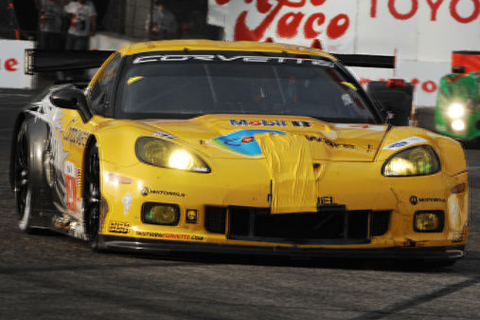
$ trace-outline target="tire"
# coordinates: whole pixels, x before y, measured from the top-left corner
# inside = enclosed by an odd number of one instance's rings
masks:
[[[34,210],[33,204],[34,190],[31,179],[32,173],[34,169],[32,162],[34,159],[31,155],[31,147],[27,124],[25,121],[21,126],[16,136],[16,146],[14,150],[13,162],[13,171],[15,199],[19,218],[19,227],[22,232],[29,233],[32,231],[32,214]]]
[[[85,170],[85,179],[84,190],[85,198],[84,198],[86,210],[85,219],[87,237],[92,250],[98,252],[102,251],[101,245],[99,239],[101,205],[100,172],[98,149],[96,143],[89,145],[86,153]]]

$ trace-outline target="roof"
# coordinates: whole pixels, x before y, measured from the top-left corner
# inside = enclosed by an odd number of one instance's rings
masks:
[[[336,61],[337,59],[331,55],[321,50],[302,46],[274,43],[266,43],[245,41],[237,42],[202,40],[168,40],[166,41],[157,41],[133,43],[125,46],[119,49],[118,52],[123,55],[132,55],[145,52],[166,51],[181,51],[187,49],[190,51],[243,51],[281,53],[286,52],[289,54],[305,54],[314,55]]]

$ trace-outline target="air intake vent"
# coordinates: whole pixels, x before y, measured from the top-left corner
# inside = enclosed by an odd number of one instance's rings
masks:
[[[219,207],[207,206],[205,209],[205,228],[208,232],[220,234],[225,234],[226,230],[226,215],[227,209],[223,207]]]
[[[374,236],[379,236],[383,235],[388,231],[390,218],[390,211],[380,211],[376,212],[372,212],[371,225],[371,235]]]

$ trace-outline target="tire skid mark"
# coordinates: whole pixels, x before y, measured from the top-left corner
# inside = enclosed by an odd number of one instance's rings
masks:
[[[376,320],[385,318],[392,315],[397,315],[402,312],[406,310],[414,308],[420,305],[449,295],[462,290],[476,285],[480,283],[480,277],[474,277],[448,286],[437,290],[427,294],[420,296],[413,297],[405,301],[395,304],[390,307],[381,310],[377,310],[369,312],[360,316],[360,317],[353,318],[350,320]]]

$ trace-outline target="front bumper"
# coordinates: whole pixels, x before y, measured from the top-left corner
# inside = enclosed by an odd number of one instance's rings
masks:
[[[418,260],[429,261],[447,261],[459,259],[465,257],[465,248],[463,245],[442,247],[403,247],[360,249],[342,249],[308,248],[293,246],[288,247],[282,246],[273,246],[269,247],[261,246],[248,246],[221,244],[195,243],[190,243],[175,241],[149,240],[145,239],[110,236],[99,236],[100,248],[104,250],[155,253],[182,252],[213,253],[228,254],[271,255],[290,257],[333,258],[364,259],[368,258],[385,260],[390,259]]]

